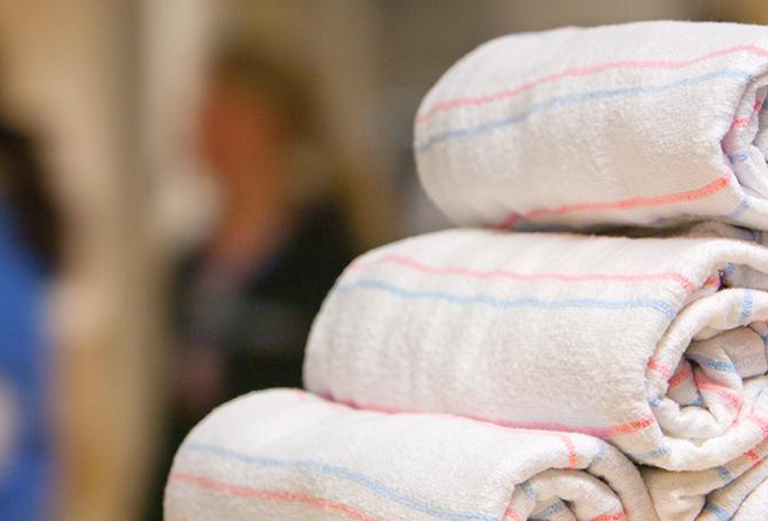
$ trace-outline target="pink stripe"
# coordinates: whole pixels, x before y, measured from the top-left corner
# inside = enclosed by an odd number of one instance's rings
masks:
[[[422,124],[429,120],[433,115],[443,111],[459,107],[479,106],[509,98],[543,84],[553,83],[568,77],[574,77],[590,75],[616,69],[634,70],[645,69],[664,69],[673,70],[685,68],[704,61],[731,54],[744,52],[763,57],[768,57],[768,51],[754,45],[740,45],[712,52],[694,59],[674,61],[668,60],[658,60],[644,61],[634,60],[610,62],[587,67],[573,67],[560,72],[539,77],[512,88],[489,94],[472,97],[466,97],[437,102],[429,109],[416,117],[416,125]]]
[[[407,267],[426,274],[435,275],[452,275],[479,279],[500,278],[517,281],[552,280],[565,283],[594,281],[609,282],[636,283],[657,280],[671,280],[678,283],[682,288],[689,292],[693,291],[696,287],[694,283],[684,275],[675,271],[652,274],[626,275],[619,274],[615,275],[601,274],[573,275],[557,273],[542,273],[526,274],[505,270],[477,270],[460,267],[441,267],[431,266],[406,256],[390,254],[368,262],[357,261],[351,265],[349,269],[360,270],[379,264],[395,264]]]
[[[281,503],[298,503],[319,510],[331,510],[343,515],[348,518],[357,521],[379,521],[378,519],[371,517],[351,506],[332,500],[317,497],[298,492],[266,490],[245,486],[226,483],[191,474],[179,473],[172,473],[168,481],[186,483],[210,490],[221,492],[231,495]]]
[[[753,450],[748,450],[744,455],[754,464],[760,463],[761,459],[759,455]]]
[[[747,126],[751,118],[749,117],[743,117],[741,118],[735,118],[732,123],[732,127],[735,128],[741,128]]]
[[[671,373],[671,369],[662,363],[654,360],[650,359],[648,363],[647,368],[652,371],[656,372],[660,374],[664,377],[668,377]]]
[[[601,515],[594,518],[589,521],[622,521],[626,519],[626,513],[622,511],[621,513],[610,515]]]
[[[472,417],[467,415],[456,415],[445,413],[430,413],[411,411],[390,407],[366,404],[362,405],[350,400],[336,400],[336,402],[357,409],[368,410],[390,414],[428,414],[432,416],[445,417],[475,422],[486,427],[533,430],[546,432],[557,431],[586,434],[601,438],[609,438],[633,433],[656,425],[656,418],[651,416],[632,421],[628,423],[604,428],[594,427],[581,427],[552,422],[519,422]],[[330,400],[335,400],[331,397],[326,398]]]
[[[565,434],[559,433],[554,434],[562,441],[565,446],[568,456],[568,469],[576,469],[578,460],[577,452],[576,448],[571,438]]]
[[[731,172],[716,179],[707,185],[697,189],[667,195],[651,197],[638,197],[610,202],[576,203],[565,205],[552,209],[542,208],[529,211],[523,214],[513,213],[497,226],[497,228],[506,229],[512,228],[521,220],[532,220],[542,216],[565,215],[572,213],[586,211],[609,211],[628,210],[640,207],[654,207],[683,202],[687,202],[705,198],[724,189],[728,184],[731,177]]]
[[[708,391],[715,394],[727,403],[733,408],[737,410],[741,408],[743,401],[741,397],[728,388],[711,382],[700,373],[694,373],[694,379],[697,386],[701,391]]]
[[[691,376],[692,372],[692,368],[689,364],[685,364],[682,369],[669,380],[669,389],[673,388],[680,384],[686,380]]]
[[[704,287],[711,287],[709,286],[719,287],[721,283],[720,278],[719,276],[712,276],[705,280]]]
[[[614,426],[610,428],[611,437],[626,434],[630,434],[640,430],[642,430],[651,426],[656,425],[656,418],[652,416],[650,417],[642,418],[623,425]]]
[[[525,521],[519,513],[511,506],[509,506],[506,510],[504,514],[504,517],[510,517],[515,521]]]

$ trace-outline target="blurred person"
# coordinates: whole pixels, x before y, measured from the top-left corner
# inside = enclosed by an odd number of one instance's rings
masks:
[[[48,399],[49,365],[51,354],[45,324],[45,313],[48,284],[58,262],[58,221],[53,203],[44,186],[43,174],[30,139],[0,121],[0,521],[41,521],[49,518],[52,464]]]
[[[310,89],[282,65],[245,47],[231,46],[214,58],[201,112],[198,148],[222,194],[223,206],[214,230],[202,248],[181,263],[174,290],[174,324],[178,346],[175,355],[176,379],[173,383],[167,451],[155,496],[159,500],[173,453],[189,430],[216,405],[249,391],[273,387],[300,387],[304,349],[311,322],[339,273],[352,259],[356,250],[348,208],[339,180],[340,172],[328,167],[328,150],[319,134],[317,116]],[[161,519],[160,504],[156,502],[150,519]]]

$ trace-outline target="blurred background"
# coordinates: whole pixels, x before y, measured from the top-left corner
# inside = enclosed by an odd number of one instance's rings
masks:
[[[649,0],[642,2],[601,0],[0,0],[0,520],[160,520],[163,481],[176,446],[197,420],[222,401],[256,388],[299,385],[304,342],[313,316],[338,273],[359,252],[394,239],[448,226],[419,191],[411,150],[413,116],[424,93],[455,60],[489,38],[513,32],[663,18],[768,23],[768,4],[763,0]]]

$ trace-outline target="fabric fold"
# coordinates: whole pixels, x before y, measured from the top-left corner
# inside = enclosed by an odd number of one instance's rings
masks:
[[[447,415],[413,414],[388,414],[355,410],[297,390],[279,389],[245,395],[215,410],[192,431],[178,451],[166,490],[165,517],[168,521],[272,519],[383,521],[486,521],[539,519],[543,520],[652,521],[658,520],[638,470],[614,448],[599,439],[573,434],[516,430]]]
[[[660,518],[666,521],[719,521],[726,520],[741,521],[764,520],[768,503],[768,439],[725,465],[703,471],[674,473],[657,469],[648,469],[642,472]]]
[[[671,470],[702,470],[726,464],[761,442],[768,432],[768,411],[766,339],[768,335],[768,249],[745,241],[716,238],[629,238],[530,233],[513,234],[460,228],[393,243],[363,255],[346,270],[324,303],[311,332],[305,363],[305,386],[311,391],[349,405],[386,411],[447,412],[514,427],[579,432],[607,439],[638,462]]]
[[[768,229],[768,112],[764,102],[768,91],[768,28],[754,25],[657,21],[591,28],[569,28],[505,36],[486,43],[456,63],[425,96],[415,122],[415,153],[423,186],[440,209],[457,224],[468,226],[496,226],[517,230],[616,225],[660,226],[693,218],[722,220],[758,229]]]
[[[748,498],[744,501],[738,509],[733,519],[735,521],[764,521],[766,517],[766,505],[768,505],[768,481],[764,481],[759,487],[749,494]]]

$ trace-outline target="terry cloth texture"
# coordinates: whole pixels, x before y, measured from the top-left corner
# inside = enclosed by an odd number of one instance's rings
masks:
[[[742,521],[765,520],[768,503],[768,467],[766,460],[768,456],[768,440],[764,442],[725,465],[704,471],[675,473],[656,469],[644,471],[644,476],[660,518],[666,521],[721,521],[725,520]]]
[[[486,43],[456,63],[425,96],[415,122],[415,151],[421,180],[428,194],[449,218],[461,225],[523,229],[614,224],[657,225],[694,218],[714,218],[758,229],[768,228],[768,111],[764,105],[768,85],[768,28],[761,26],[663,21],[590,28],[570,28],[506,36]]]
[[[529,520],[657,521],[657,517],[639,473],[627,459],[605,442],[585,435],[515,430],[445,415],[384,414],[351,409],[296,390],[280,389],[249,394],[218,408],[191,432],[176,456],[166,493],[165,509],[166,521],[242,520],[467,521]]]
[[[753,492],[749,496],[739,508],[733,519],[735,521],[765,521],[766,517],[766,510],[768,506],[768,480],[762,484]]]
[[[756,446],[768,432],[768,393],[762,393],[768,369],[765,340],[768,335],[768,249],[745,241],[716,238],[628,238],[456,229],[402,241],[366,253],[347,268],[325,302],[311,332],[305,364],[305,384],[308,390],[357,407],[391,411],[452,413],[514,427],[579,432],[605,438],[639,462],[671,470],[702,470],[724,465]]]

